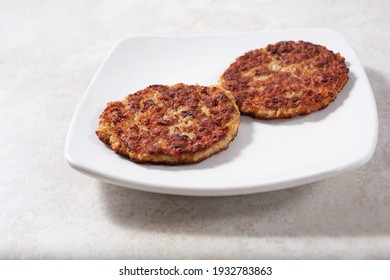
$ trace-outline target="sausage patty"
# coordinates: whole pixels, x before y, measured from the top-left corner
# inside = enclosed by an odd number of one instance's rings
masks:
[[[326,107],[332,102],[348,80],[348,69],[345,63],[345,59],[338,53],[334,53],[323,46],[301,41],[283,41],[275,44],[271,44],[264,48],[249,51],[235,60],[222,75],[220,79],[220,86],[232,92],[236,99],[237,104],[241,112],[260,119],[268,119],[289,118],[298,115],[305,115]]]
[[[100,116],[99,126],[96,133],[99,138],[116,152],[127,157],[136,162],[147,163],[160,163],[173,165],[184,163],[195,163],[205,159],[227,148],[236,135],[240,121],[240,113],[231,93],[217,86],[186,85],[181,83],[172,86],[152,85],[133,94],[129,94],[123,101],[110,102]]]

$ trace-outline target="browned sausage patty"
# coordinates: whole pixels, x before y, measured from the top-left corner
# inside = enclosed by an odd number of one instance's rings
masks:
[[[290,118],[299,115],[305,115],[326,107],[332,102],[348,80],[348,69],[345,64],[344,59],[339,53],[334,53],[323,46],[301,41],[296,42],[290,41],[284,41],[269,45],[265,48],[253,50],[236,59],[223,74],[220,79],[220,85],[233,93],[241,112],[262,119]]]
[[[135,162],[163,163],[173,165],[183,163],[195,163],[207,158],[216,153],[227,148],[229,144],[237,134],[240,121],[240,113],[231,93],[217,86],[208,87],[197,85],[176,84],[172,86],[153,85],[128,96],[122,101],[108,103],[100,117],[99,127],[96,132],[100,140],[107,144],[117,153],[127,156]]]

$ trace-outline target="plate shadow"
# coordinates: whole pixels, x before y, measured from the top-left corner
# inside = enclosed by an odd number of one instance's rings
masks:
[[[195,235],[232,236],[267,237],[287,236],[292,237],[343,236],[390,235],[390,225],[384,208],[374,203],[376,193],[369,193],[370,188],[366,185],[370,179],[359,179],[362,185],[356,185],[356,182],[349,182],[349,175],[288,189],[248,195],[225,197],[194,197],[156,194],[119,187],[105,183],[99,183],[100,192],[105,206],[107,217],[114,223],[124,228],[130,229],[134,228],[150,232]]]

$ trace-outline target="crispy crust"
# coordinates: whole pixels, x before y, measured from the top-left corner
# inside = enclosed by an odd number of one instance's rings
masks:
[[[236,59],[223,74],[220,79],[220,86],[232,92],[236,99],[237,104],[241,112],[261,119],[291,118],[297,115],[305,115],[327,107],[336,97],[348,80],[348,69],[345,64],[344,59],[339,53],[334,53],[322,46],[302,41],[295,42],[291,41],[284,41],[269,45],[265,48],[253,50]]]
[[[183,163],[195,163],[205,159],[218,152],[226,149],[237,133],[240,120],[240,113],[231,93],[217,86],[207,87],[196,85],[177,84],[172,86],[153,85],[128,96],[122,101],[110,102],[104,110],[100,117],[99,126],[96,132],[100,140],[110,146],[115,152],[128,157],[135,162],[146,163],[161,163],[173,165]]]

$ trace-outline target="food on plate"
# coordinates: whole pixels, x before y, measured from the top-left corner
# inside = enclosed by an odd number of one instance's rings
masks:
[[[134,162],[147,163],[157,163],[173,165],[184,163],[195,163],[203,160],[227,148],[237,134],[240,121],[240,113],[231,93],[218,86],[185,85],[181,83],[172,86],[158,85],[153,85],[129,95],[122,101],[110,102],[100,116],[99,125],[96,133],[100,140],[112,148],[115,152],[128,157]]]
[[[263,48],[252,50],[237,58],[226,70],[220,78],[220,86],[232,92],[239,108],[242,113],[261,119],[270,119],[289,118],[299,115],[306,115],[318,110],[326,108],[336,97],[348,80],[348,69],[345,63],[345,59],[338,53],[334,53],[323,46],[301,41],[282,41]]]

